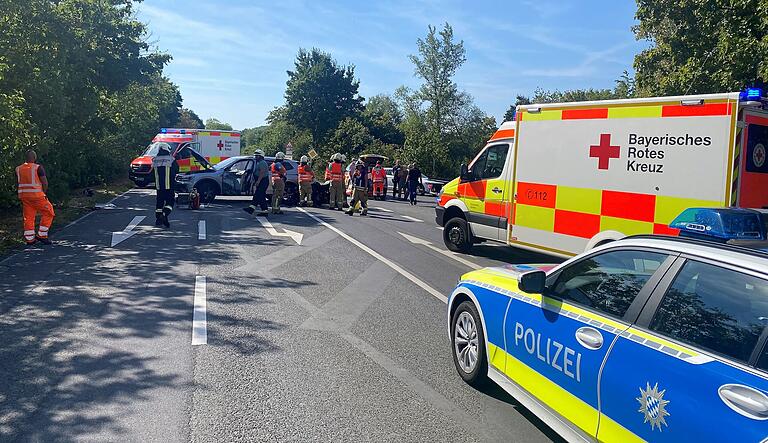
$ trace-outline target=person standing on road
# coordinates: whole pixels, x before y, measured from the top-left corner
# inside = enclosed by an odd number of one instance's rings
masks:
[[[399,186],[399,172],[401,168],[399,160],[395,160],[395,163],[392,169],[392,185],[393,198],[396,198],[398,192]]]
[[[179,171],[179,167],[175,159],[171,156],[171,152],[165,145],[161,145],[156,156],[152,159],[152,166],[155,174],[156,196],[156,219],[155,226],[163,226],[170,229],[170,224],[168,218],[172,211],[175,199],[174,184],[175,178]]]
[[[342,157],[340,153],[333,154],[332,160],[329,164],[326,171],[327,175],[331,181],[330,186],[330,195],[329,204],[331,210],[343,210],[343,203],[345,199],[344,180],[344,176],[342,162]]]
[[[360,202],[361,208],[361,215],[366,217],[367,213],[368,174],[367,168],[363,161],[358,161],[355,165],[355,170],[352,174],[352,199],[347,214],[351,216],[355,213],[357,203]]]
[[[423,185],[420,169],[417,167],[416,163],[412,163],[409,168],[408,175],[408,194],[410,201],[410,205],[417,205],[417,192],[419,184]]]
[[[377,162],[375,166],[372,171],[373,191],[374,198],[384,199],[384,184],[386,180],[386,173],[380,162]]]
[[[407,199],[407,185],[408,169],[406,166],[402,166],[399,170],[399,173],[397,178],[398,182],[398,199],[405,200]]]
[[[251,173],[254,180],[255,189],[251,205],[243,210],[250,214],[254,213],[258,205],[260,208],[260,212],[256,215],[263,216],[267,216],[268,212],[268,203],[266,193],[269,184],[268,173],[268,166],[266,161],[264,158],[264,152],[260,149],[256,149],[254,153],[254,166]]]
[[[312,206],[312,183],[314,180],[314,174],[311,168],[308,164],[310,159],[305,155],[300,158],[300,164],[298,168],[299,180],[299,191],[300,195],[299,202],[300,206]]]
[[[49,230],[55,215],[53,208],[46,196],[48,181],[44,168],[37,163],[36,151],[30,150],[25,153],[25,162],[16,168],[19,198],[22,204],[24,233],[23,234],[26,244],[31,245],[38,241],[43,244],[50,245]],[[38,230],[35,236],[35,220],[38,213],[42,215]]]
[[[282,162],[285,158],[285,154],[282,152],[277,152],[275,155],[275,160],[271,167],[271,174],[273,190],[272,203],[272,214],[282,214],[280,207],[284,193],[287,170],[286,169]]]

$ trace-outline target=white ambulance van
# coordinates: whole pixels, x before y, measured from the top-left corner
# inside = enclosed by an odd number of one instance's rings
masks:
[[[760,90],[750,89],[744,92],[688,96],[518,106],[515,121],[505,122],[468,167],[463,165],[461,175],[443,188],[436,209],[436,221],[443,229],[445,245],[451,250],[467,252],[474,243],[491,240],[527,249],[563,256],[572,256],[600,244],[634,234],[677,234],[668,224],[686,208],[728,206],[760,208],[768,205],[768,163],[765,156],[768,143],[768,112]]]

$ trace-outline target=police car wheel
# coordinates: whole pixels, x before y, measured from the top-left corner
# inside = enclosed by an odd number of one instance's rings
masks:
[[[451,218],[445,225],[443,231],[443,237],[445,245],[450,251],[466,253],[470,251],[472,247],[472,242],[469,233],[467,222],[461,218]]]
[[[487,364],[484,334],[477,309],[471,301],[463,301],[454,313],[451,324],[452,354],[457,371],[464,381],[473,386],[479,386],[487,381]]]

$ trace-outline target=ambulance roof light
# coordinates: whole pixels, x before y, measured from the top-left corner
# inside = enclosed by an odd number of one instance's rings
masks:
[[[161,128],[161,133],[167,133],[167,128]]]
[[[748,88],[740,93],[740,101],[751,101],[760,102],[763,97],[763,92],[762,88]]]
[[[704,104],[704,100],[702,99],[695,99],[691,100],[681,100],[681,105],[684,106],[699,106]]]
[[[533,107],[535,108],[530,108],[526,109],[527,112],[532,113],[537,113],[541,112],[541,108],[539,107]]]
[[[670,223],[669,227],[680,230],[681,237],[690,237],[722,242],[730,240],[762,240],[766,238],[766,229],[760,212],[754,210],[737,208],[688,208]]]

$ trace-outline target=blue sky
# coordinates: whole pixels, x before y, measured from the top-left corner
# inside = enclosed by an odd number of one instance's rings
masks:
[[[261,125],[269,111],[282,103],[287,76],[299,47],[317,47],[330,53],[342,64],[355,64],[362,97],[393,92],[399,85],[418,86],[408,55],[416,52],[416,39],[426,34],[428,25],[452,24],[456,38],[465,42],[467,61],[455,77],[459,87],[472,95],[479,107],[499,120],[517,94],[531,94],[535,88],[556,89],[612,87],[624,69],[631,71],[633,56],[648,44],[634,40],[630,27],[634,24],[635,2],[631,0],[565,0],[449,1],[421,0],[371,1],[322,1],[282,0],[278,2],[235,0],[147,0],[139,6],[138,18],[149,23],[151,45],[175,57],[165,72],[181,89],[185,106],[195,110],[202,118],[215,117],[230,123],[237,129]]]

